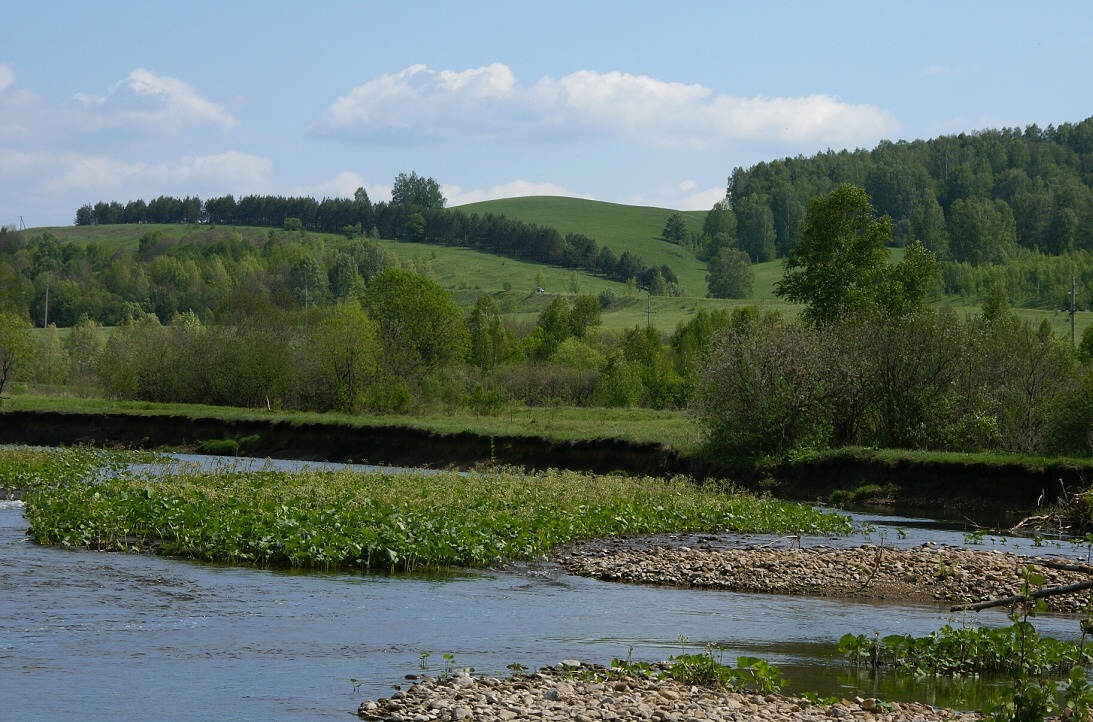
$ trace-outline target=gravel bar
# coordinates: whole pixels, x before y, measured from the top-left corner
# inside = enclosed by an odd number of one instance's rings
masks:
[[[813,703],[794,697],[733,692],[721,687],[690,686],[668,679],[623,676],[600,667],[567,660],[534,674],[514,676],[504,680],[459,674],[448,678],[420,677],[407,689],[396,692],[389,697],[362,703],[356,713],[361,719],[391,722],[420,722],[460,720],[502,721],[526,720],[590,722],[596,720],[644,720],[690,722],[708,720],[734,721],[763,720],[774,722],[802,722],[820,720],[859,720],[863,722],[960,722],[984,719],[980,713],[938,709],[919,703],[884,703],[872,698],[843,699],[833,703]]]
[[[868,598],[910,603],[963,604],[1021,594],[1024,585],[1022,571],[1027,565],[1050,558],[1026,556],[994,550],[977,550],[928,544],[908,549],[871,545],[852,547],[705,549],[635,544],[631,541],[614,543],[601,540],[566,549],[554,558],[568,573],[615,582],[762,593],[849,598]],[[1051,611],[1077,613],[1083,611],[1089,601],[1088,591],[1050,597],[1046,600]],[[1088,575],[1035,566],[1048,588],[1091,579]]]

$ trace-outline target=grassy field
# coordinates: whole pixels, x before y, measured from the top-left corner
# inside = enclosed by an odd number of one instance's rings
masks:
[[[65,396],[49,396],[11,393],[0,405],[1,411],[48,411],[94,413],[121,413],[143,415],[175,415],[194,418],[212,418],[230,420],[253,419],[282,421],[288,423],[323,423],[363,427],[372,426],[399,426],[441,433],[471,432],[485,436],[534,436],[556,441],[572,441],[586,439],[618,439],[640,443],[660,443],[682,450],[693,449],[698,439],[698,427],[682,412],[632,408],[513,408],[498,416],[478,416],[462,411],[434,416],[406,415],[354,415],[334,413],[274,412],[258,409],[180,404],[116,401]]]
[[[640,256],[648,266],[667,265],[673,269],[688,295],[701,297],[706,295],[705,265],[688,250],[659,239],[667,219],[673,212],[679,212],[686,220],[689,233],[701,231],[706,211],[675,211],[668,209],[626,205],[563,197],[524,197],[473,203],[458,207],[462,212],[483,214],[490,213],[501,214],[530,223],[555,227],[562,233],[581,233],[596,240],[600,246],[609,246],[616,255],[628,250]]]

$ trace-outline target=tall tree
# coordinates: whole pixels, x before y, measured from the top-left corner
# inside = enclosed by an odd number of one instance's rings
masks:
[[[752,294],[754,274],[748,254],[742,251],[730,248],[723,248],[708,263],[707,285],[710,296],[714,298],[749,298]]]
[[[864,313],[875,306],[878,285],[885,277],[888,254],[885,245],[892,239],[891,220],[886,216],[877,219],[864,188],[842,183],[833,192],[812,199],[801,233],[801,239],[787,257],[783,279],[776,284],[775,294],[794,302],[809,304],[802,316],[812,325],[819,326]]]
[[[441,191],[439,183],[435,179],[418,176],[415,171],[409,174],[399,173],[395,180],[392,190],[392,205],[407,207],[417,210],[439,210],[445,208],[446,200]]]
[[[376,335],[376,325],[366,315],[358,301],[351,299],[337,304],[333,312],[323,320],[312,333],[309,342],[312,360],[316,367],[315,383],[325,397],[321,406],[351,412],[359,411],[365,404],[369,385],[373,382],[378,366]]]
[[[469,360],[472,364],[484,370],[489,371],[501,364],[515,360],[519,357],[519,342],[514,333],[503,324],[500,308],[493,297],[488,294],[482,294],[478,299],[469,316],[468,325],[470,344]]]
[[[770,197],[764,194],[747,196],[736,206],[737,230],[736,244],[738,248],[746,253],[755,264],[773,260],[776,255],[776,233],[773,213],[770,207]]]
[[[680,213],[674,212],[668,218],[662,231],[661,238],[666,241],[679,245],[684,244],[687,239],[687,230],[686,221]]]
[[[374,276],[363,295],[363,304],[368,314],[378,326],[378,336],[384,347],[387,370],[400,377],[417,376],[439,367],[454,365],[463,361],[469,346],[468,331],[461,312],[448,291],[429,278],[401,269],[388,269]]]
[[[950,234],[950,252],[954,260],[968,262],[974,265],[1002,262],[1013,255],[1017,247],[1016,226],[1012,210],[1004,200],[991,200],[973,197],[955,199],[949,210],[948,226]]]
[[[29,364],[32,359],[34,351],[34,343],[30,323],[23,318],[12,313],[0,312],[0,395],[5,387],[17,373]]]

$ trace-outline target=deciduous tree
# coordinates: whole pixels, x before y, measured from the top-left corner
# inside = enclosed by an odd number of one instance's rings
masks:
[[[441,191],[439,183],[435,179],[418,176],[416,172],[412,172],[408,175],[404,173],[399,173],[394,182],[392,189],[392,205],[408,207],[421,211],[443,209],[446,204],[446,200]]]
[[[708,263],[708,274],[706,278],[710,297],[716,298],[748,298],[752,295],[754,274],[748,254],[742,251],[730,248],[722,248]]]
[[[31,333],[31,325],[26,319],[12,313],[0,312],[0,394],[15,375],[27,365],[32,359],[34,343]]]
[[[878,286],[884,279],[888,268],[886,244],[892,237],[891,223],[887,216],[876,218],[864,188],[843,184],[830,193],[816,198],[811,202],[801,234],[801,239],[787,257],[783,279],[775,285],[775,294],[791,301],[809,305],[802,315],[811,325],[820,326],[849,317],[861,315],[875,307]]]

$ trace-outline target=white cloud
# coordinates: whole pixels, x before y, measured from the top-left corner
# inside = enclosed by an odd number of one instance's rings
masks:
[[[17,85],[15,71],[10,63],[0,63],[0,145],[5,145],[18,143],[24,147],[28,140],[36,134],[41,126],[50,120],[41,113],[39,98],[34,93]]]
[[[320,198],[352,198],[358,188],[363,187],[368,194],[370,201],[375,202],[391,199],[391,185],[367,183],[362,175],[356,172],[348,171],[342,171],[330,179],[313,184],[297,186],[288,191],[287,195]]]
[[[180,132],[188,128],[212,125],[227,131],[239,123],[223,106],[202,97],[188,84],[176,78],[158,75],[143,68],[137,68],[127,77],[110,88],[105,96],[95,96],[79,93],[72,98],[83,106],[80,122],[86,130],[130,130],[153,136]]]
[[[23,187],[36,189],[41,192],[63,195],[78,194],[96,200],[125,200],[171,194],[179,195],[229,193],[241,194],[266,192],[270,185],[273,164],[267,159],[231,151],[223,154],[187,157],[164,163],[126,162],[111,157],[73,152],[54,153],[40,151],[1,155],[0,173],[18,182]]]
[[[448,202],[448,206],[452,207],[477,202],[505,198],[535,196],[559,196],[592,199],[591,195],[572,192],[562,186],[552,183],[538,183],[522,180],[516,180],[508,183],[494,186],[487,190],[477,189],[463,190],[459,185],[443,185],[442,190]]]
[[[742,142],[786,142],[808,147],[829,145],[862,146],[894,133],[899,124],[889,112],[871,105],[848,103],[833,95],[818,94],[789,98],[719,96],[706,87],[617,72],[576,71],[557,80],[544,78],[531,85],[519,85],[508,66],[499,63],[475,69],[435,71],[418,64],[396,73],[383,75],[353,89],[330,105],[325,117],[311,128],[314,134],[355,142],[397,142],[410,144],[439,140],[455,141],[527,139],[545,141],[571,140],[580,141],[600,137],[623,138],[637,145],[698,150],[720,149]]]
[[[724,186],[701,189],[694,180],[686,180],[677,184],[666,184],[656,191],[638,194],[630,198],[625,202],[631,205],[638,205],[681,210],[708,210],[725,197],[725,190]]]
[[[15,81],[15,73],[10,63],[0,63],[0,94],[4,93],[8,88],[14,85]]]

